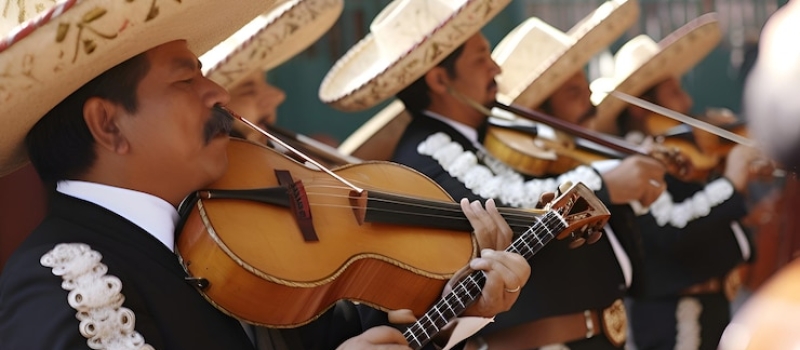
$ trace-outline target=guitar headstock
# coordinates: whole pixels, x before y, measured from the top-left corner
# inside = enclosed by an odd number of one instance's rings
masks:
[[[567,238],[571,239],[570,247],[575,248],[587,242],[592,244],[601,238],[603,227],[610,217],[610,213],[606,207],[586,185],[580,183],[573,184],[567,182],[560,185],[554,199],[546,205],[544,209],[556,211],[566,223],[567,227],[556,239],[563,239]]]

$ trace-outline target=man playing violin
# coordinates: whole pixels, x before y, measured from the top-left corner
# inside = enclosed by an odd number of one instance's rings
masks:
[[[502,71],[492,57],[489,43],[479,32],[481,22],[460,20],[459,15],[483,18],[487,7],[491,16],[498,2],[478,1],[464,9],[444,11],[438,19],[435,11],[409,10],[409,17],[395,14],[395,20],[414,18],[415,22],[432,23],[429,29],[422,25],[417,40],[427,39],[414,46],[415,40],[404,37],[391,42],[392,46],[408,42],[413,51],[400,59],[407,47],[399,46],[394,57],[389,52],[359,54],[372,45],[389,48],[387,43],[369,42],[408,34],[380,32],[384,28],[408,28],[398,23],[372,25],[373,32],[340,60],[328,74],[319,92],[323,100],[341,109],[356,109],[370,106],[396,93],[413,117],[395,149],[393,160],[417,169],[438,183],[454,198],[465,197],[472,199],[494,198],[505,205],[531,208],[536,206],[540,195],[566,179],[585,182],[605,203],[625,204],[634,200],[648,206],[663,190],[664,167],[648,158],[632,158],[623,162],[615,169],[602,174],[586,165],[556,177],[532,179],[516,172],[487,153],[479,141],[487,116],[464,101],[464,96],[489,108],[497,98],[498,86],[495,79]],[[519,301],[523,306],[517,307],[485,328],[484,336],[470,339],[467,348],[531,349],[561,343],[573,349],[623,349],[625,341],[625,316],[621,299],[630,280],[630,259],[618,238],[605,233],[593,244],[574,249],[568,249],[569,242],[551,242],[530,260],[533,275],[537,282],[524,287]],[[501,332],[522,326],[528,336],[518,342]],[[426,44],[435,45],[438,56],[428,62]],[[348,67],[361,67],[361,74],[348,71]],[[361,81],[368,82],[361,88],[351,88]],[[586,106],[590,106],[586,87]],[[455,27],[460,36],[454,39]]]
[[[737,145],[729,152],[722,177],[694,183],[671,176],[667,177],[668,190],[651,205],[649,214],[637,216],[636,223],[641,230],[644,250],[644,288],[633,295],[630,313],[634,340],[638,349],[716,349],[723,330],[730,318],[730,301],[740,284],[737,266],[751,258],[752,245],[738,221],[746,215],[745,198],[746,186],[750,176],[749,165],[759,155],[754,149]],[[721,34],[715,14],[706,14],[692,21],[657,43],[645,35],[638,36],[622,46],[615,56],[617,66],[614,78],[602,78],[592,83],[593,91],[602,94],[598,107],[598,122],[604,131],[616,121],[620,135],[636,132],[650,137],[642,127],[644,118],[651,113],[639,107],[627,105],[606,92],[613,90],[639,97],[659,105],[687,115],[692,106],[692,100],[680,86],[679,77],[707,55],[720,40]]]
[[[214,1],[160,2],[157,12],[144,2],[102,2],[89,0],[59,3],[21,30],[6,22],[1,28],[11,28],[0,47],[0,63],[14,73],[23,68],[25,75],[3,77],[4,136],[0,150],[0,173],[5,174],[25,164],[27,154],[45,183],[55,184],[48,216],[10,258],[0,280],[0,343],[9,348],[64,349],[68,348],[251,349],[255,347],[238,321],[211,306],[185,279],[186,274],[173,251],[178,205],[186,196],[219,178],[226,172],[228,135],[233,120],[216,106],[227,104],[230,95],[221,87],[203,76],[196,54],[211,47],[271,5],[268,1],[242,1],[222,12]],[[520,255],[486,249],[469,267],[486,272],[487,281],[482,295],[467,314],[489,317],[509,308],[519,294],[505,291],[527,282],[528,265]],[[509,241],[497,232],[509,232],[498,213],[462,205],[483,243],[501,246]],[[366,349],[381,343],[389,348],[407,348],[402,334],[392,327],[378,326],[352,337],[341,347]],[[92,33],[103,37],[79,37],[89,31],[62,31],[69,22],[92,26]],[[75,40],[96,45],[90,50],[73,52]],[[14,20],[36,12],[12,6]],[[59,83],[57,87],[29,77],[49,76]]]

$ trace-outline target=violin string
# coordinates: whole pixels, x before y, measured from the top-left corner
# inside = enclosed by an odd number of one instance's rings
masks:
[[[372,200],[381,201],[388,203],[411,205],[426,209],[431,209],[446,210],[455,213],[462,213],[461,209],[457,206],[459,202],[450,202],[438,199],[424,198],[424,200],[441,201],[445,206],[441,207],[417,203],[413,203],[414,197],[401,194],[391,193],[390,194],[408,198],[412,201],[408,202],[391,201],[381,198],[372,198]],[[327,184],[321,184],[316,182],[308,185],[304,185],[307,194],[310,194],[332,198],[338,198],[357,199],[347,194],[332,194],[324,192],[309,191],[309,189],[323,188],[326,189],[339,189],[345,191],[349,190],[348,188],[338,185],[332,180],[333,185]],[[511,207],[497,207],[503,216],[521,219],[528,219],[532,215],[538,215],[546,213],[542,209],[528,208],[527,209]],[[361,185],[357,180],[353,182]],[[541,212],[531,211],[527,210],[536,210]],[[456,207],[448,207],[452,205]],[[369,188],[364,188],[369,191]]]
[[[463,213],[458,202],[441,202],[442,206],[437,206],[433,204],[406,202],[381,198],[374,198],[370,200],[393,204],[399,204],[424,209],[436,210],[458,214]],[[498,211],[506,218],[519,219],[530,219],[531,216],[543,214],[544,213],[530,212],[517,208],[501,207],[497,207]],[[306,191],[307,195],[310,195],[327,198],[336,198],[357,199],[349,195],[341,194],[333,194],[321,192]],[[392,211],[398,213],[414,214],[414,212],[410,212]],[[350,205],[340,205],[350,208],[353,207]],[[373,210],[382,210],[378,208],[370,208]],[[436,201],[436,199],[430,199],[428,200]]]
[[[422,213],[404,211],[396,210],[391,210],[385,209],[377,208],[372,210],[378,212],[394,214],[413,214],[417,216],[423,217],[427,217],[435,219],[439,218],[442,219],[452,219],[453,216],[442,215]],[[335,208],[352,209],[352,206],[347,205],[327,204],[316,203],[312,203],[311,206],[316,207]],[[521,223],[511,222],[507,220],[509,227],[514,228],[527,228],[531,225]],[[466,216],[462,217],[466,220]]]

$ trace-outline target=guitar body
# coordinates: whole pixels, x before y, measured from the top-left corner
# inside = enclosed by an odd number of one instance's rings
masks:
[[[294,181],[301,181],[307,196],[316,240],[311,240],[303,235],[290,209],[284,206],[237,199],[198,199],[184,218],[185,222],[177,243],[177,250],[188,275],[205,281],[199,291],[220,310],[250,323],[273,327],[294,327],[310,322],[339,300],[344,299],[363,302],[385,310],[410,309],[419,316],[439,297],[444,284],[476,254],[476,246],[471,233],[451,230],[419,228],[367,222],[360,225],[349,198],[351,189],[329,175],[298,163],[271,149],[245,141],[231,140],[228,150],[229,168],[225,176],[208,188],[213,189],[247,189],[280,187],[273,170],[288,170]],[[413,170],[393,163],[377,162],[345,166],[333,172],[364,189],[387,189],[408,195],[452,202],[451,198],[434,182]]]

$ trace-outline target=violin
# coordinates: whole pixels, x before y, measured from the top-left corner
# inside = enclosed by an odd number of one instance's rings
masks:
[[[217,308],[249,323],[273,327],[295,327],[310,322],[340,299],[359,301],[384,310],[408,309],[421,316],[440,295],[445,283],[478,253],[470,224],[457,203],[432,180],[405,166],[387,162],[367,162],[343,166],[327,172],[315,167],[308,167],[268,147],[244,140],[231,139],[228,149],[229,167],[221,178],[182,203],[180,210],[182,221],[175,247],[189,280]],[[607,209],[583,183],[565,190],[543,210],[498,208],[516,234],[514,247],[531,255],[554,237],[580,243],[596,241],[609,216]]]
[[[694,175],[694,167],[690,159],[677,149],[665,147],[658,145],[648,148],[633,144],[622,139],[608,135],[577,125],[570,123],[546,114],[513,104],[506,105],[496,101],[494,107],[536,122],[545,124],[555,129],[566,132],[574,137],[575,143],[584,145],[584,149],[592,149],[595,154],[594,159],[609,159],[610,155],[616,154],[627,155],[638,154],[652,157],[662,162],[666,167],[668,172],[679,179],[691,179]],[[560,153],[587,164],[593,159],[590,155],[577,149],[568,149],[563,147],[559,149]],[[596,155],[607,156],[603,158]]]
[[[527,124],[522,121],[516,121],[510,122],[491,117],[489,117],[489,126],[486,132],[483,145],[490,154],[520,173],[539,177],[547,175],[555,175],[562,174],[580,165],[620,156],[609,151],[604,152],[599,149],[590,150],[576,144],[575,138],[542,124]]]
[[[707,178],[710,173],[720,166],[736,143],[704,130],[693,127],[657,113],[653,113],[644,118],[644,130],[649,135],[653,135],[656,142],[665,146],[679,149],[691,159],[694,166],[701,178]],[[703,116],[697,117],[697,119],[743,137],[748,137],[746,123],[739,120],[728,110],[719,110],[709,111]]]

